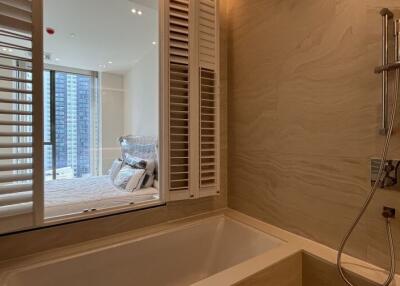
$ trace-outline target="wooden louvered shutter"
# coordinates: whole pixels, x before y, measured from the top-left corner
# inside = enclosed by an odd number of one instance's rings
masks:
[[[42,0],[0,0],[0,233],[22,229],[41,223],[43,218],[43,179],[42,156],[42,75],[43,71],[42,8]]]
[[[168,176],[169,184],[168,188],[169,200],[177,200],[191,198],[192,194],[189,186],[190,182],[190,139],[190,116],[189,112],[190,104],[190,58],[190,18],[191,0],[169,0],[168,13],[168,37],[169,63],[169,91],[168,89],[169,101],[169,172]]]
[[[219,44],[218,5],[217,0],[199,0],[198,17],[198,33],[199,75],[199,125],[200,123],[199,132],[199,193],[199,197],[213,195],[219,192]]]

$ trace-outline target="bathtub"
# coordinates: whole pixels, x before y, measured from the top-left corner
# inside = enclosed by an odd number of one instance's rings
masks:
[[[120,286],[129,285],[151,286],[174,285],[189,285],[233,267],[280,247],[285,243],[281,240],[249,226],[224,216],[218,216],[205,219],[139,238],[109,245],[104,247],[47,261],[43,261],[3,272],[0,276],[0,285],[5,286],[73,286],[88,285],[105,286],[116,285]]]
[[[327,247],[316,242],[294,234],[236,211],[227,209],[216,214],[211,213],[141,229],[134,231],[32,255],[0,263],[0,286],[125,286],[167,286],[171,285],[214,286],[254,286],[258,285],[289,286],[345,286],[340,278],[336,269],[336,250]],[[361,286],[376,286],[386,279],[386,272],[375,266],[344,254],[342,263],[354,282]],[[394,285],[400,285],[400,277],[396,275]]]

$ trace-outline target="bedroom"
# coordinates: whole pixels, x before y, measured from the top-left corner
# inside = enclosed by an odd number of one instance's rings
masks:
[[[44,122],[44,170],[45,174],[44,203],[45,218],[56,218],[114,208],[135,204],[143,204],[160,199],[157,178],[158,99],[159,47],[158,43],[158,9],[157,1],[112,1],[102,0],[78,1],[46,0],[44,4],[44,98],[43,118]]]

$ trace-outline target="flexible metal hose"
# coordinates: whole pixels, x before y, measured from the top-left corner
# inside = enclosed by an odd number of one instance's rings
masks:
[[[395,83],[394,90],[392,111],[389,123],[389,126],[381,156],[381,160],[377,178],[369,193],[367,198],[362,207],[360,212],[355,219],[349,230],[346,234],[341,243],[338,251],[337,260],[337,265],[340,275],[347,285],[352,286],[357,286],[352,284],[344,272],[341,263],[341,259],[344,248],[349,238],[365,212],[373,198],[375,194],[381,178],[389,147],[395,119],[396,115],[397,107],[397,103],[399,91],[399,69],[396,69]],[[389,274],[382,286],[388,286],[392,281],[394,277],[395,271],[395,255],[391,230],[390,222],[390,218],[386,218],[386,225],[387,237],[389,242],[390,260],[390,267]]]

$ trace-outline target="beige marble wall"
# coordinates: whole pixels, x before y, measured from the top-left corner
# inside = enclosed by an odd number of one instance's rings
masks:
[[[61,247],[94,239],[147,226],[174,220],[211,211],[225,208],[227,205],[227,110],[227,81],[228,77],[227,68],[227,0],[220,0],[220,12],[221,24],[220,22],[221,66],[221,131],[221,193],[219,196],[192,200],[173,202],[164,206],[122,214],[52,227],[13,234],[3,235],[0,236],[0,261],[54,248]]]
[[[369,192],[369,157],[379,155],[383,139],[378,133],[380,117],[380,79],[372,70],[380,61],[381,19],[378,11],[384,6],[400,11],[400,1],[390,0],[230,0],[229,15],[230,22],[229,43],[229,103],[228,112],[229,126],[229,191],[228,206],[324,244],[336,248]],[[386,267],[388,263],[384,221],[380,214],[383,203],[395,207],[400,211],[400,192],[379,191],[374,201],[359,225],[346,250],[353,255]],[[397,124],[389,157],[400,157],[400,128]],[[394,233],[398,254],[400,251],[400,218],[394,222]]]

